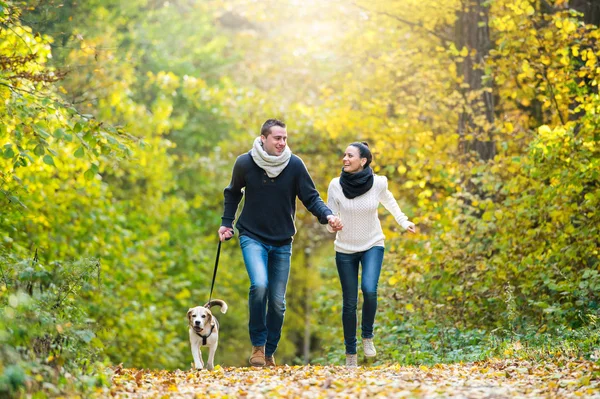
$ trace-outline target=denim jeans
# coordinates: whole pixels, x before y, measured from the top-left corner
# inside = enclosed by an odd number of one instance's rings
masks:
[[[249,302],[249,334],[253,346],[266,346],[265,353],[269,357],[276,351],[281,334],[286,307],[285,296],[290,270],[290,264],[292,248],[291,244],[280,246],[274,246],[268,245],[247,236],[240,236],[240,244],[245,265],[250,279]]]
[[[356,339],[358,291],[358,279],[359,263],[362,264],[361,289],[364,301],[362,311],[361,338],[373,338],[373,328],[375,316],[377,309],[377,288],[383,260],[384,246],[375,246],[366,251],[349,254],[336,252],[336,263],[341,284],[343,300],[342,319],[344,334],[344,340],[347,354],[356,354],[357,337]]]

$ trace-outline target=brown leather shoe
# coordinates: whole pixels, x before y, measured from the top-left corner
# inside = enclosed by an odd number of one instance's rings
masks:
[[[265,346],[253,346],[252,349],[252,353],[249,359],[249,362],[251,366],[255,366],[260,367],[265,366]]]
[[[265,356],[265,366],[268,367],[275,367],[276,365],[275,359],[273,354],[272,356]]]

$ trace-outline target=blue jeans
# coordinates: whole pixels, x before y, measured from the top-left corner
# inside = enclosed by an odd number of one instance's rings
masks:
[[[249,302],[249,334],[253,346],[265,346],[265,355],[270,356],[276,351],[281,334],[286,307],[285,296],[290,270],[290,264],[292,248],[291,244],[280,246],[271,246],[246,236],[240,236],[240,244],[246,268],[250,279]]]
[[[356,354],[357,337],[356,339],[358,291],[358,279],[359,263],[362,264],[361,288],[364,300],[362,311],[361,338],[373,338],[373,328],[375,316],[377,309],[377,288],[383,260],[384,246],[375,246],[366,251],[349,254],[336,252],[336,263],[342,288],[343,301],[342,318],[345,345],[347,354]]]

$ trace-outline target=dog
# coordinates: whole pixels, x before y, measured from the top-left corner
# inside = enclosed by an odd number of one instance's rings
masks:
[[[215,316],[211,313],[210,308],[215,305],[220,306],[222,313],[226,313],[228,306],[223,300],[215,299],[202,306],[193,307],[188,310],[187,314],[189,326],[189,335],[192,355],[194,360],[194,369],[202,369],[204,365],[200,348],[206,346],[209,352],[206,367],[209,371],[214,369],[214,356],[218,346],[219,328],[219,323]]]

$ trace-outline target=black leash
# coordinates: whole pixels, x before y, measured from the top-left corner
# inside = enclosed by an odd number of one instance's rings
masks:
[[[210,302],[211,300],[217,273],[219,260],[221,248],[222,241],[219,240],[218,246],[215,263],[213,276],[211,286],[208,304],[209,308],[210,306]]]

